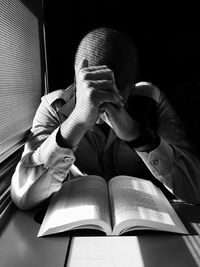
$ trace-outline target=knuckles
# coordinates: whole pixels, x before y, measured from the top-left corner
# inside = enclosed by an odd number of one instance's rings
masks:
[[[115,82],[114,75],[113,71],[106,66],[105,68],[99,68],[99,70],[96,66],[93,71],[90,66],[89,68],[91,69],[85,68],[80,69],[76,78],[77,78],[77,93],[82,100],[84,101],[88,101],[96,106],[98,106],[100,102],[101,103],[110,101],[119,105],[120,100],[116,93],[117,93],[115,89]],[[103,90],[104,88],[105,86],[105,90]]]
[[[107,67],[103,69],[99,69],[99,70],[95,68],[96,73],[98,71],[97,75],[102,74],[102,78],[100,79],[104,79],[105,76],[105,80],[109,78],[108,77],[112,78],[108,80],[112,80],[114,83],[114,74],[112,70],[106,66]],[[91,77],[93,73],[94,76],[94,72],[88,71],[87,68],[82,68],[84,69],[79,70],[78,74],[78,78],[81,80],[88,80],[92,79]],[[95,78],[94,80],[96,80]]]

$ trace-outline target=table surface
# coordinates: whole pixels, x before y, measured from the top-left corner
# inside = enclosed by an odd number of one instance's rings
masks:
[[[173,266],[174,267],[179,266],[183,267],[188,266],[192,267],[200,266],[200,205],[192,205],[181,203],[173,203],[172,205],[190,233],[190,235],[184,235],[158,232],[144,231],[138,232],[133,236],[114,236],[110,237],[104,236],[92,236],[91,233],[86,231],[84,236],[79,233],[71,237],[67,232],[61,234],[39,238],[36,237],[40,227],[40,221],[37,217],[40,211],[36,211],[25,212],[17,210],[13,215],[6,226],[0,234],[0,267],[7,267],[11,266],[16,267],[31,266],[53,267],[68,266],[72,267],[93,266],[97,267],[102,266],[116,267],[121,266],[154,267],[158,266],[167,267]]]

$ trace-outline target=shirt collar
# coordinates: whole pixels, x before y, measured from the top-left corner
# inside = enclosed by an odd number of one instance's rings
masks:
[[[107,150],[110,146],[115,140],[116,138],[117,140],[117,137],[113,129],[111,127],[110,129],[110,133],[109,131],[108,137],[105,144],[104,150]],[[91,132],[93,132],[101,137],[104,137],[105,139],[105,136],[101,130],[100,130],[96,124],[92,126],[89,130]]]
[[[65,116],[66,117],[68,117],[71,113],[73,110],[75,106],[75,94],[71,99],[60,108],[58,109],[58,113],[59,113]]]

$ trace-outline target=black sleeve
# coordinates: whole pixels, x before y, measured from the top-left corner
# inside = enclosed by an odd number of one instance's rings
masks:
[[[129,100],[128,107],[128,112],[131,117],[139,123],[141,128],[141,132],[140,136],[136,139],[132,141],[128,142],[126,142],[128,146],[132,149],[134,149],[140,152],[149,152],[155,149],[160,143],[160,138],[157,133],[158,128],[157,115],[157,104],[155,100],[149,97],[143,96],[139,96],[135,95]]]

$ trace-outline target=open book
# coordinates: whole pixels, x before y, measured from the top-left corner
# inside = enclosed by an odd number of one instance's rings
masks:
[[[128,176],[117,176],[112,178],[108,184],[102,177],[90,175],[74,179],[64,183],[60,191],[56,192],[52,198],[39,231],[38,237],[70,230],[81,229],[94,229],[102,231],[107,235],[120,235],[129,231],[145,229],[172,232],[184,234],[188,234],[188,232],[179,218],[171,205],[160,189],[158,188],[150,181]]]

